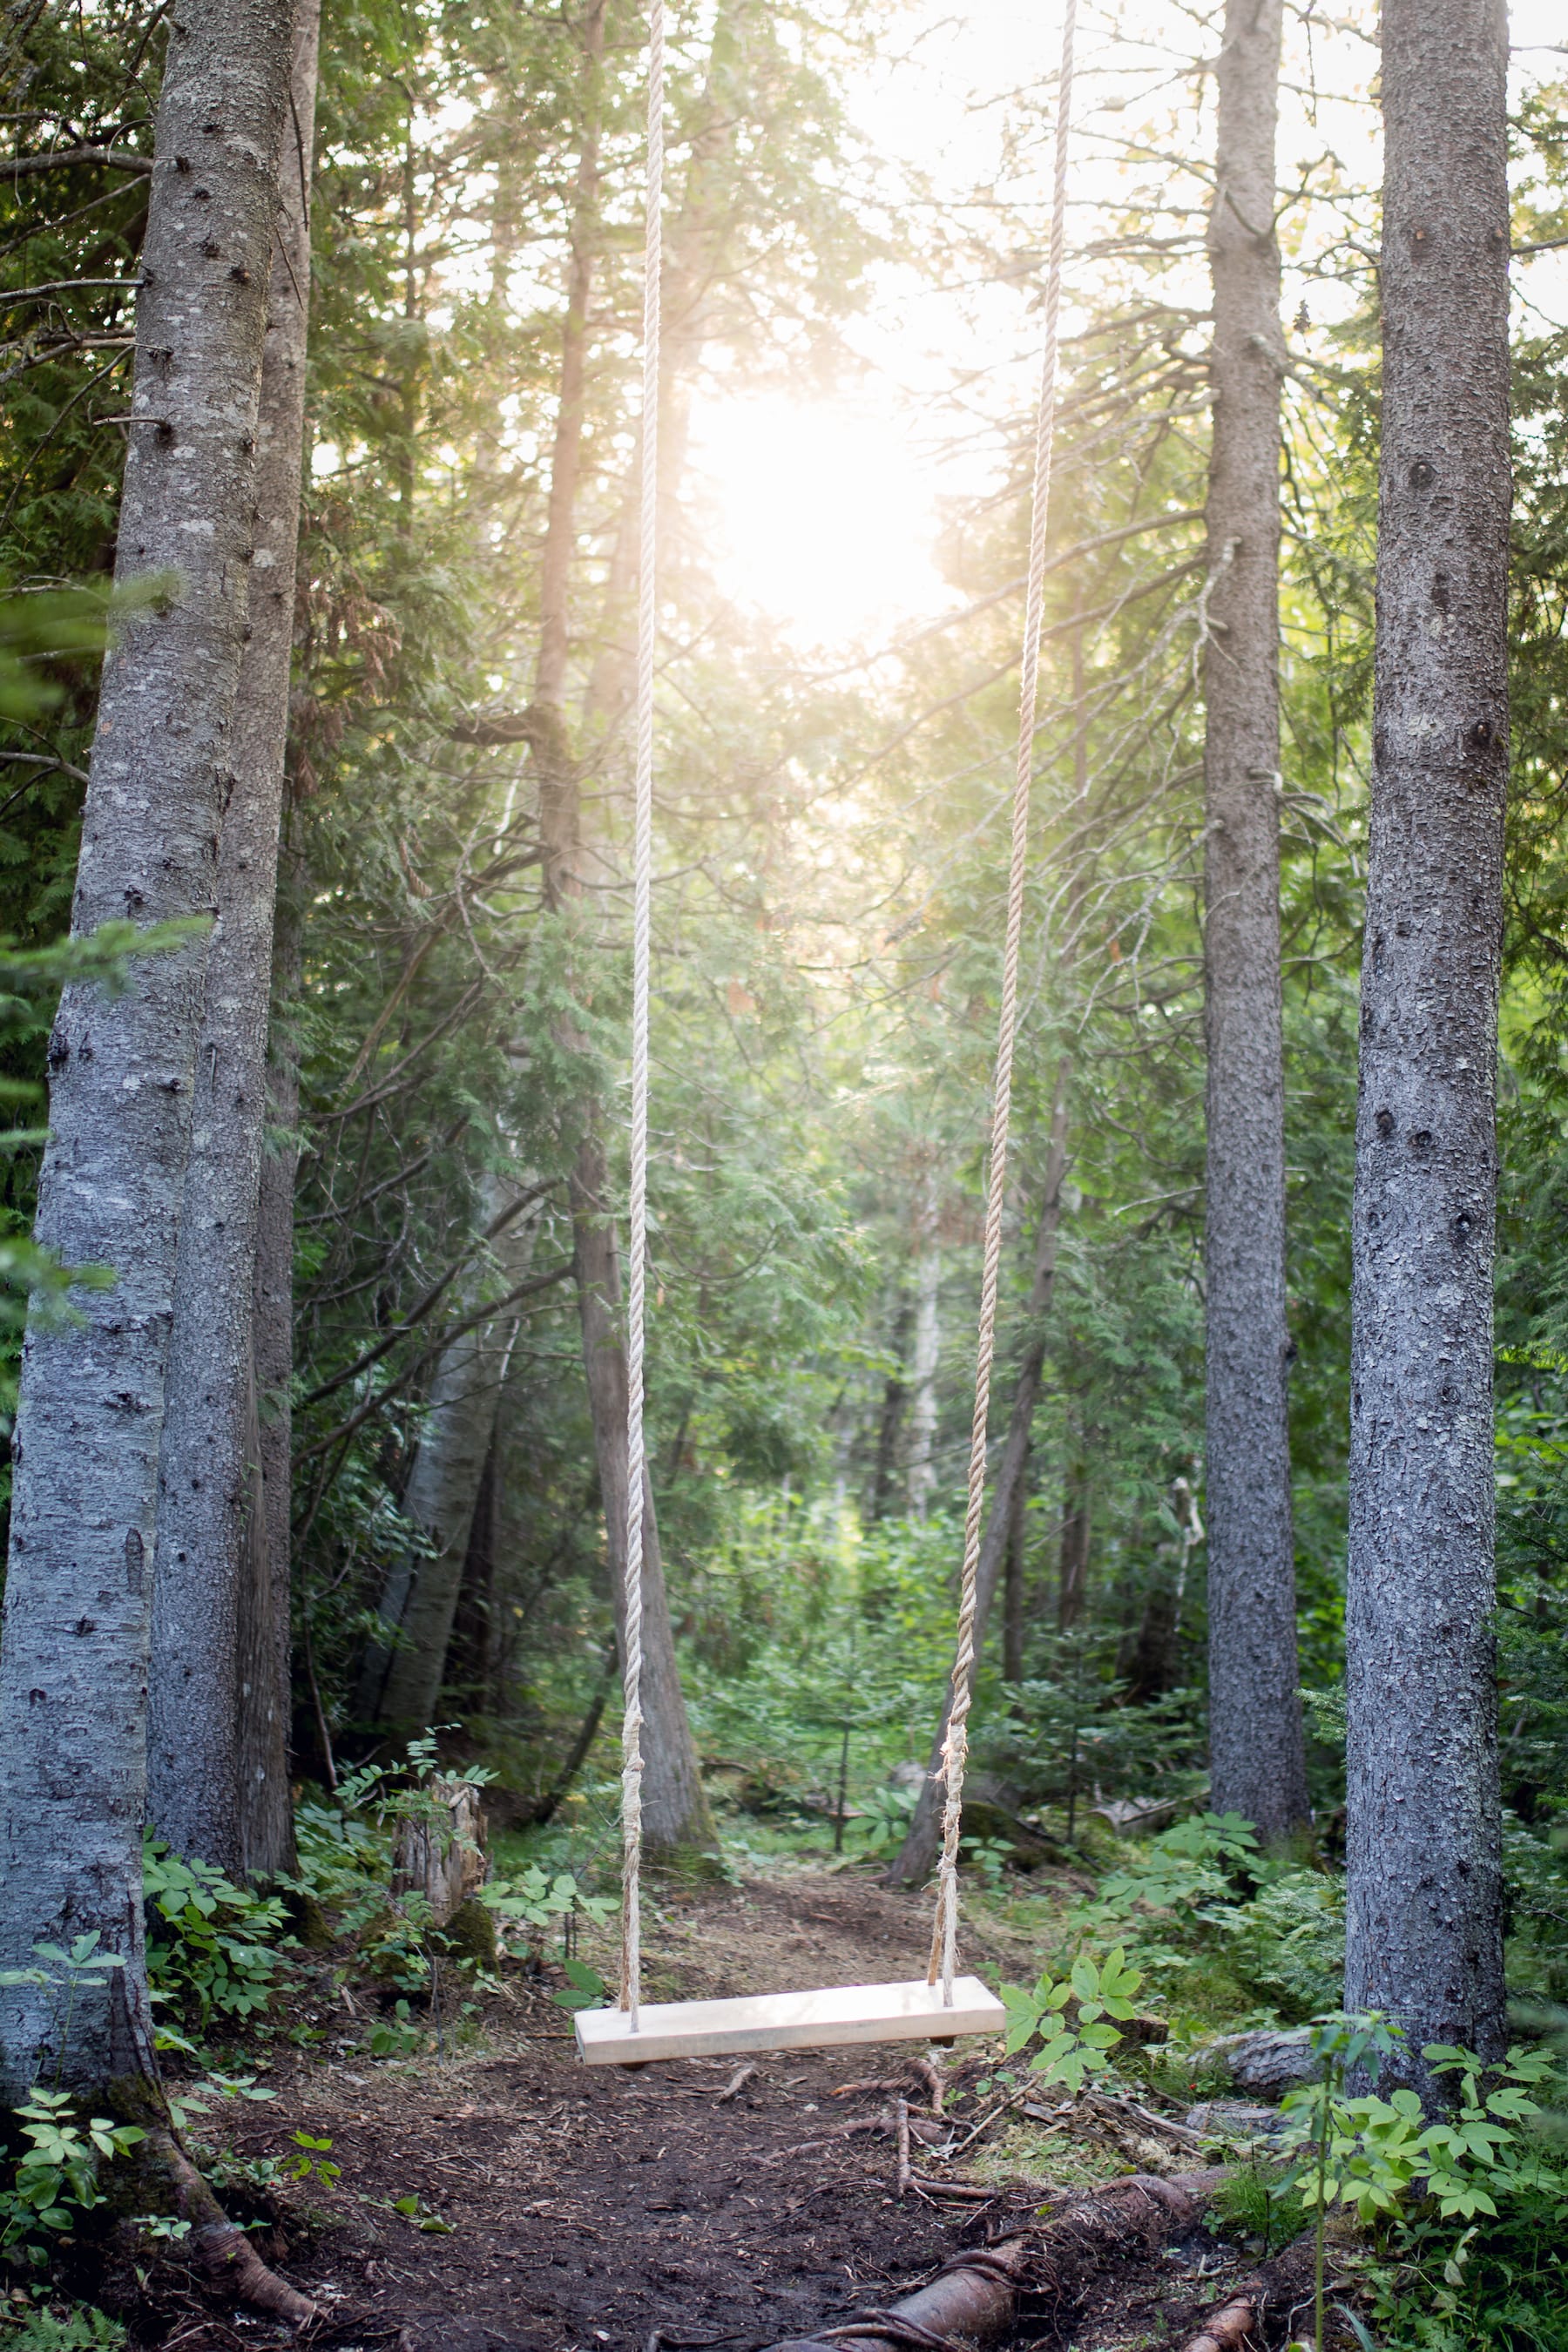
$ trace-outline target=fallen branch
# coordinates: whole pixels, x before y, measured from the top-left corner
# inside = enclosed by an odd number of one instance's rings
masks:
[[[737,2070],[726,2086],[718,2095],[717,2104],[728,2104],[733,2100],[746,2083],[757,2074],[757,2067],[752,2063],[746,2063]]]
[[[877,2095],[896,2095],[907,2091],[910,2074],[913,2074],[925,2085],[930,2095],[931,2115],[942,2118],[945,2084],[941,2069],[928,2058],[912,2058],[905,2074],[891,2077],[861,2079],[837,2086],[828,2094],[834,2100]]]
[[[909,2186],[911,2175],[909,2107],[907,2099],[901,2096],[898,2099],[896,2107],[898,2163],[896,2194],[901,2202]]]

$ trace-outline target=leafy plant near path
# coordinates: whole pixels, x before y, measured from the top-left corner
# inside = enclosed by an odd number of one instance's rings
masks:
[[[126,2153],[147,2137],[141,2128],[98,2116],[79,2121],[69,2093],[36,2087],[23,2105],[14,2111],[26,2144],[8,2189],[0,2191],[0,2253],[41,2270],[50,2261],[50,2240],[70,2233],[79,2217],[108,2202],[97,2186],[100,2161]]]
[[[266,2011],[276,1987],[279,1950],[292,1942],[284,1902],[235,1885],[216,1866],[179,1856],[149,1832],[143,1847],[143,1885],[148,1928],[148,1969],[154,1999],[175,2004],[197,2026],[205,2026],[215,2013],[242,2021]]]
[[[1389,2349],[1417,2344],[1458,2352],[1461,2346],[1512,2342],[1509,2335],[1457,2333],[1475,2241],[1493,2222],[1517,2231],[1523,2217],[1534,2215],[1523,2236],[1562,2249],[1568,2215],[1568,2173],[1553,2161],[1537,2127],[1543,2114],[1542,2089],[1558,2070],[1550,2053],[1516,2047],[1500,2065],[1487,2071],[1472,2053],[1434,2043],[1423,2051],[1436,2074],[1452,2079],[1456,2095],[1450,2112],[1428,2118],[1415,2090],[1399,2087],[1384,2099],[1376,2089],[1377,2077],[1400,2042],[1399,2029],[1382,2016],[1333,2012],[1316,2021],[1310,2046],[1318,2077],[1289,2095],[1282,2106],[1286,2127],[1275,2144],[1285,2162],[1259,2161],[1232,2186],[1234,2217],[1268,2234],[1278,2213],[1293,2208],[1315,2218],[1315,2341],[1320,2352],[1324,2340],[1326,2222],[1336,2205],[1378,2231],[1397,2261],[1372,2267],[1369,2279],[1385,2315],[1404,2306],[1409,2252],[1435,2259],[1443,2274],[1429,2289],[1421,2326],[1388,2339]],[[1456,2320],[1456,2331],[1425,2331],[1435,2312]],[[1369,2088],[1351,2091],[1346,2082],[1360,2077]],[[1261,2200],[1262,2220],[1247,2210]]]
[[[501,1922],[517,1922],[548,1933],[560,1929],[570,1958],[571,1935],[578,1918],[585,1918],[598,1924],[609,1917],[616,1907],[616,1897],[587,1895],[573,1874],[564,1872],[551,1873],[539,1864],[530,1864],[516,1876],[492,1878],[479,1893],[478,1900]]]
[[[1112,2019],[1127,2020],[1136,2014],[1132,1999],[1142,1980],[1141,1973],[1128,1967],[1124,1950],[1119,1945],[1101,1963],[1080,1954],[1068,1976],[1057,1981],[1047,1971],[1032,1990],[1005,1984],[1000,1992],[1007,2015],[1006,2052],[1015,2055],[1037,2038],[1041,2045],[1029,2061],[1030,2070],[1077,2095],[1089,2077],[1110,2070],[1110,2052],[1122,2037]]]
[[[98,2308],[80,2305],[61,2316],[43,2304],[27,2308],[0,2313],[5,2330],[0,2341],[9,2352],[116,2352],[127,2343],[124,2326]]]

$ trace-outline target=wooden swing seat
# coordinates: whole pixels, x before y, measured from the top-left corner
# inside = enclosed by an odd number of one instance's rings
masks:
[[[588,2065],[636,2065],[664,2059],[1002,2033],[1007,2022],[1003,2004],[975,1976],[956,1978],[951,2005],[943,2006],[942,1988],[921,1980],[642,2006],[638,2032],[632,2033],[629,2012],[617,2009],[582,2010],[574,2017],[577,2054]]]

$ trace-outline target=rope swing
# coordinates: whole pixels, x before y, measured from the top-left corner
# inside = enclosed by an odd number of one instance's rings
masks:
[[[958,1912],[958,1863],[970,1710],[975,1664],[974,1631],[987,1454],[987,1437],[1016,1024],[1017,984],[1025,889],[1058,356],[1058,323],[1065,245],[1066,179],[1076,24],[1076,0],[1065,0],[1054,157],[1054,184],[1040,388],[1037,415],[1030,541],[1018,730],[1012,807],[1010,870],[994,1084],[959,1624],[949,1723],[943,1748],[944,1803],[942,1844],[928,1982],[942,1981],[944,2006],[952,2006]]]
[[[945,1802],[930,1967],[925,1981],[660,2005],[645,2012],[640,2000],[645,1263],[646,1255],[661,277],[665,0],[649,0],[633,912],[632,1095],[626,1297],[628,1365],[622,1821],[623,1822],[622,1960],[618,2008],[579,2011],[574,2021],[580,2054],[591,2063],[998,2032],[1005,2025],[1002,2004],[974,1978],[956,1978],[958,1871],[1016,1032],[1047,541],[1053,449],[1068,158],[1077,0],[1065,0],[1012,826],[1010,865],[991,1137],[973,1428],[953,1692],[942,1760]]]

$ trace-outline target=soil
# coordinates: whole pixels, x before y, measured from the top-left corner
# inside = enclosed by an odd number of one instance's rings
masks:
[[[315,2298],[325,2315],[309,2341],[349,2352],[646,2352],[721,2345],[747,2352],[889,2304],[959,2248],[1027,2226],[1052,2200],[1047,2179],[992,2179],[962,2202],[914,2188],[897,2198],[892,2092],[882,2086],[836,2098],[846,2084],[898,2082],[914,2114],[916,2172],[931,2096],[907,2046],[764,2056],[729,2098],[742,2060],[670,2062],[634,2070],[582,2068],[548,1984],[514,1978],[486,2001],[476,2046],[416,2063],[289,2053],[266,2074],[276,2099],[225,2111],[224,2147],[241,2162],[289,2158],[304,2131],[339,2177],[299,2184],[253,2231],[259,2251]],[[645,1927],[652,1998],[782,1990],[794,1983],[872,1982],[924,1973],[927,1906],[852,1874],[804,1872],[793,1878],[667,1895]],[[1071,2340],[1089,2352],[1152,2345],[1239,2273],[1202,2231],[1193,2242],[1106,2284],[1080,2313]],[[150,2285],[142,2342],[184,2352],[222,2352],[280,2338],[275,2325],[216,2312],[166,2262]],[[995,2053],[942,2052],[950,2115],[978,2113],[972,2090]],[[1027,1961],[990,1937],[967,1940],[966,1958],[1016,1972]],[[237,2221],[250,2221],[258,2202],[236,2186],[225,2200]]]

